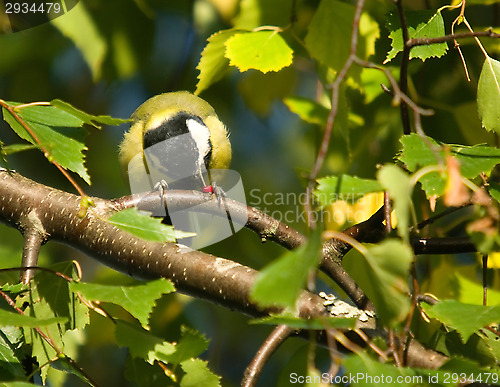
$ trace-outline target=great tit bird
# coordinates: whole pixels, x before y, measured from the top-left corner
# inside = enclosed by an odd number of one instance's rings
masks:
[[[131,180],[135,170],[144,169],[151,173],[153,163],[155,169],[159,169],[169,177],[171,181],[181,180],[189,176],[200,183],[206,192],[206,187],[211,185],[204,176],[204,171],[228,169],[231,159],[231,148],[226,127],[219,119],[213,108],[209,103],[187,91],[162,93],[149,99],[140,106],[136,110],[131,116],[132,122],[130,129],[125,135],[119,149],[119,161],[126,176]],[[149,181],[154,185],[160,181]]]

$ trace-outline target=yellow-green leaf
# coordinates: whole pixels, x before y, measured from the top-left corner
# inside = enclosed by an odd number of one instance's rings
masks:
[[[278,71],[283,68],[289,66],[292,62],[293,54],[292,50],[278,32],[274,31],[259,31],[255,32],[240,33],[233,36],[226,41],[226,56],[230,61],[230,65],[238,67],[241,72],[251,69],[255,69],[265,73],[272,71]]]
[[[198,76],[198,82],[196,88],[195,94],[199,94],[208,87],[222,78],[229,67],[229,61],[225,56],[225,52],[226,48],[225,44],[228,39],[238,32],[239,30],[231,29],[217,32],[209,37],[207,44],[202,52],[200,61],[196,68],[201,72]]]
[[[500,132],[500,62],[497,61],[489,57],[487,57],[483,65],[478,85],[477,96],[478,111],[483,127],[489,131]]]

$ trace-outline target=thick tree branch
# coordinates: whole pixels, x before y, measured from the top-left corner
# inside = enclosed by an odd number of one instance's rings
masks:
[[[16,173],[0,172],[0,220],[17,228],[21,227],[25,214],[35,212],[50,239],[70,245],[116,270],[136,278],[147,279],[162,277],[171,279],[179,291],[190,295],[208,300],[253,316],[261,316],[273,312],[279,312],[279,308],[263,309],[249,301],[250,290],[257,274],[255,270],[232,261],[194,250],[182,252],[180,246],[173,243],[156,243],[137,238],[105,221],[106,217],[122,208],[123,202],[104,200],[94,197],[95,207],[83,218],[79,218],[80,197],[39,184]],[[323,311],[323,301],[318,296],[304,291],[298,302],[299,313],[308,316],[320,315]]]
[[[0,169],[0,221],[18,229],[22,229],[22,218],[33,211],[41,223],[49,239],[61,242],[81,251],[116,270],[140,279],[151,279],[162,277],[172,280],[180,292],[214,302],[227,308],[257,317],[282,311],[279,307],[261,308],[250,300],[249,295],[257,273],[254,269],[241,265],[236,262],[197,251],[181,252],[181,248],[173,243],[158,243],[145,241],[117,228],[104,220],[106,217],[124,207],[131,199],[113,201],[94,198],[95,207],[82,218],[78,216],[81,201],[80,197],[39,184],[16,173],[11,173]],[[434,351],[425,349],[419,342],[413,341],[409,347],[409,364],[418,364],[423,367],[438,368],[447,358]],[[300,294],[297,304],[298,314],[305,319],[325,314],[324,300],[312,293],[304,291]],[[385,337],[384,330],[374,328],[374,319],[370,318],[368,322],[362,324],[362,328],[369,337]]]

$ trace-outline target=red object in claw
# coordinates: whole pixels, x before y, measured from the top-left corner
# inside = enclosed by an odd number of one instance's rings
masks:
[[[213,193],[213,191],[214,191],[212,186],[210,185],[206,186],[204,186],[202,190],[203,192],[208,193]]]

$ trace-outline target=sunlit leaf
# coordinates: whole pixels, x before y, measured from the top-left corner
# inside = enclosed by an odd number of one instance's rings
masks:
[[[393,200],[395,213],[398,220],[398,225],[397,229],[398,235],[402,237],[408,243],[408,232],[411,200],[410,195],[411,189],[409,176],[400,168],[394,165],[386,165],[377,172],[377,179],[380,183],[389,193],[389,197]]]
[[[500,321],[500,306],[489,306],[465,304],[455,300],[443,300],[434,306],[428,305],[424,306],[425,311],[430,317],[435,318],[448,326],[457,330],[460,334],[464,342],[475,332],[487,325],[493,323]]]
[[[10,312],[0,309],[0,320],[2,326],[20,326],[28,328],[41,327],[52,325],[58,323],[64,323],[68,321],[68,318],[63,317],[41,318],[37,318],[25,315],[22,315],[16,312]]]
[[[278,71],[283,68],[288,66],[292,63],[293,51],[277,31],[259,31],[255,32],[239,33],[231,37],[226,42],[226,56],[230,61],[230,65],[238,67],[241,72],[251,69],[255,69],[265,73],[272,71]]]
[[[487,57],[484,62],[478,84],[477,95],[477,101],[479,114],[483,127],[489,131],[500,132],[500,62],[489,57]]]
[[[172,226],[163,224],[161,218],[157,218],[151,217],[149,213],[132,208],[117,212],[107,219],[110,223],[127,232],[142,239],[157,242],[175,242],[178,235],[176,233]]]
[[[447,153],[459,161],[461,175],[470,179],[478,176],[482,173],[490,173],[495,166],[500,163],[500,149],[480,144],[474,146],[470,146],[447,144],[442,144],[429,137],[423,138],[416,134],[402,136],[401,141],[403,148],[398,158],[406,167],[409,171],[414,172],[418,169],[423,167],[442,164],[444,165]],[[443,194],[446,183],[446,176],[438,172],[430,172],[420,179],[422,186],[428,197],[435,195],[439,196]]]
[[[181,363],[181,367],[186,374],[181,380],[180,387],[197,387],[201,386],[208,387],[220,387],[220,377],[209,370],[207,362],[200,359],[191,359],[185,361]]]
[[[74,107],[70,104],[64,101],[57,99],[50,101],[52,106],[56,107],[68,113],[74,117],[77,118],[86,124],[91,125],[97,128],[101,127],[96,123],[114,126],[115,125],[119,125],[125,123],[130,122],[130,119],[122,119],[114,118],[110,116],[106,115],[93,115],[85,112]]]
[[[411,301],[408,294],[408,284],[407,280],[409,272],[410,264],[413,258],[413,254],[409,246],[398,240],[391,239],[369,248],[367,254],[363,256],[358,251],[352,251],[349,255],[350,262],[346,268],[351,275],[373,303],[377,312],[377,316],[383,324],[393,325],[404,320],[409,312]]]
[[[265,306],[272,306],[279,305],[291,308],[295,308],[295,303],[300,291],[304,288],[308,276],[311,270],[315,268],[319,262],[320,256],[319,252],[320,244],[319,232],[315,232],[307,243],[285,254],[268,265],[261,270],[252,289],[251,298],[260,305]]]
[[[445,36],[444,20],[440,12],[435,13],[431,10],[413,11],[405,12],[408,26],[409,39],[418,38],[433,38]],[[441,57],[447,52],[448,48],[447,43],[440,43],[436,44],[424,45],[413,47],[410,52],[410,59],[418,58],[424,61],[431,57]],[[392,40],[392,48],[388,54],[384,63],[391,61],[397,54],[403,50],[403,41],[402,30],[399,24],[399,20],[396,21],[396,15],[394,14],[391,19],[390,28],[391,32],[389,36]]]
[[[197,68],[200,72],[198,76],[198,81],[195,94],[199,94],[213,84],[222,78],[229,68],[229,59],[225,57],[225,52],[226,48],[225,44],[228,39],[239,31],[231,28],[230,30],[223,30],[211,35],[208,39],[207,44],[202,52]]]
[[[306,45],[310,52],[311,56],[326,65],[338,71],[342,68],[349,55],[350,49],[350,39],[345,39],[351,35],[352,29],[352,23],[354,19],[355,8],[353,5],[335,0],[323,0],[320,3],[309,26],[309,30],[305,40]]]
[[[321,125],[325,125],[330,110],[317,102],[310,99],[305,98],[301,97],[289,97],[284,99],[284,102],[291,111],[299,116],[303,121],[314,124]]]

